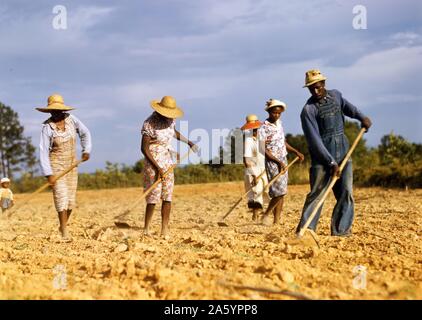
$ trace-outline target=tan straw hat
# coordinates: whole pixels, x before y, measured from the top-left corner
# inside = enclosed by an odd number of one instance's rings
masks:
[[[272,108],[278,106],[283,108],[283,113],[287,108],[287,104],[282,101],[275,99],[269,99],[266,103],[265,111],[267,111]]]
[[[47,113],[54,111],[65,111],[74,110],[75,108],[68,106],[64,105],[64,101],[62,96],[58,94],[54,94],[48,97],[48,103],[47,107],[42,107],[36,108],[36,110]]]
[[[174,98],[170,96],[164,96],[161,100],[161,101],[156,100],[152,100],[150,104],[152,108],[160,114],[168,118],[173,118],[171,119],[182,117],[185,113],[178,107]]]
[[[316,69],[313,69],[306,72],[305,83],[306,84],[302,87],[307,87],[311,85],[320,81],[326,80],[327,78],[321,74],[320,70]]]
[[[258,119],[258,118],[255,114],[251,114],[246,117],[246,122],[241,128],[241,130],[247,130],[254,129],[258,129],[262,124]]]

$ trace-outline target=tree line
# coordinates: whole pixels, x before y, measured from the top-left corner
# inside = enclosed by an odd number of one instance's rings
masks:
[[[35,155],[35,147],[32,145],[31,138],[24,136],[24,127],[20,124],[18,114],[9,107],[0,102],[0,174],[4,177],[13,177],[15,173],[24,172],[31,174],[35,174],[37,163],[37,159]]]
[[[413,143],[408,141],[403,137],[392,132],[381,138],[380,144],[376,147],[368,147],[364,138],[360,141],[352,156],[354,168],[354,177],[355,185],[362,186],[377,186],[395,188],[422,188],[422,144]],[[18,114],[10,107],[0,103],[0,175],[11,177],[17,176],[13,183],[13,187],[16,192],[30,192],[45,183],[45,178],[37,175],[39,166],[36,154],[36,149],[32,144],[30,137],[24,136],[24,128],[20,123]],[[220,147],[218,158],[204,163],[180,166],[175,169],[175,184],[207,183],[212,182],[239,181],[243,180],[244,169],[242,164],[236,164],[235,160],[242,156],[238,154],[243,149],[238,145],[242,143],[242,132],[237,127],[226,137],[224,145]],[[142,172],[145,159],[141,159],[132,165],[107,162],[104,169],[99,169],[92,173],[79,173],[79,189],[97,189],[131,187],[139,187],[143,185]],[[286,141],[306,155],[304,163],[295,165],[289,173],[289,183],[294,184],[308,184],[308,172],[310,164],[310,157],[304,135],[299,135],[286,134]],[[360,130],[359,125],[355,122],[346,121],[345,128],[345,134],[352,143]],[[227,165],[227,158],[232,162]]]

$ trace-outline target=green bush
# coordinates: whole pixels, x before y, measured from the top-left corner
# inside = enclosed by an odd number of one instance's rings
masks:
[[[422,161],[417,162],[419,163],[402,165],[400,164],[394,164],[383,166],[360,167],[354,170],[354,179],[357,185],[364,186],[378,186],[392,188],[403,188],[407,187],[412,188],[422,188]]]
[[[362,186],[377,186],[393,188],[422,188],[422,145],[408,142],[402,137],[391,133],[382,138],[379,147],[370,149],[366,147],[364,139],[353,154],[354,178],[355,185]],[[144,167],[144,160],[139,160],[132,166],[107,162],[105,170],[97,170],[93,173],[79,173],[79,189],[97,189],[139,187],[143,185],[142,171]],[[175,169],[175,184],[189,184],[232,181],[242,181],[244,177],[244,166],[240,164],[197,164],[193,165],[180,166]],[[309,173],[310,161],[304,137],[300,135],[287,135],[288,140],[307,156],[304,162],[294,164],[289,171],[289,184],[309,184]],[[33,192],[47,181],[42,177],[35,177],[28,172],[12,183],[12,189],[16,192]],[[353,140],[360,127],[355,123],[346,123],[346,130],[349,140]],[[293,160],[294,155],[289,154],[288,159],[289,163]],[[231,143],[228,147],[235,149]],[[221,154],[227,151],[221,150]]]

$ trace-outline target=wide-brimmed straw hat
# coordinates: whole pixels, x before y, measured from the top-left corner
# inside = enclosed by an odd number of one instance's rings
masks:
[[[326,80],[327,78],[321,74],[320,70],[316,69],[313,69],[306,72],[305,81],[305,85],[302,87],[307,87],[315,83]]]
[[[11,181],[10,180],[10,179],[6,177],[1,179],[0,184],[6,183]]]
[[[241,130],[247,130],[254,129],[258,129],[262,124],[258,119],[258,118],[255,114],[251,114],[246,117],[246,122],[241,128]]]
[[[152,100],[150,103],[152,108],[160,114],[168,118],[172,118],[172,119],[181,117],[185,114],[184,113],[181,108],[177,106],[176,101],[173,97],[169,96],[164,96],[161,100],[161,101],[156,100]]]
[[[265,111],[267,111],[272,108],[277,106],[282,107],[283,111],[284,112],[287,108],[287,104],[282,101],[275,99],[269,99],[266,103]]]
[[[62,96],[58,94],[54,94],[48,97],[48,103],[47,107],[42,107],[36,108],[36,110],[47,113],[49,113],[53,111],[65,111],[74,110],[75,108],[68,106],[64,104],[64,101]]]

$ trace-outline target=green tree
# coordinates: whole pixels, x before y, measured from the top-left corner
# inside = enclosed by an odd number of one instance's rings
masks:
[[[359,142],[354,151],[352,156],[354,164],[359,166],[360,165],[367,165],[369,157],[369,151],[366,145],[366,141],[363,137]],[[359,133],[361,129],[360,125],[356,122],[346,121],[344,129],[345,130],[345,134],[349,142],[350,146],[355,140]]]
[[[32,175],[35,170],[34,168],[37,161],[35,157],[35,149],[32,144],[30,138],[24,136],[24,127],[20,124],[18,114],[9,107],[0,102],[0,173],[4,176],[12,177],[14,172],[28,172]]]
[[[141,173],[142,173],[144,167],[145,159],[141,159],[139,160],[135,163],[133,167],[133,171],[140,174]]]
[[[225,147],[224,149],[227,154],[227,160],[229,157],[231,165],[232,164],[236,164],[243,163],[244,136],[243,132],[240,128],[236,128],[231,130],[229,135],[226,138],[225,143]]]
[[[24,169],[26,170],[26,174],[29,174],[29,176],[33,177],[37,171],[37,167],[38,161],[35,155],[36,153],[36,149],[32,144],[31,138],[27,137],[26,139],[25,137],[24,150],[24,155],[25,163],[24,161],[25,166]]]
[[[214,168],[220,168],[224,164],[238,164],[243,163],[243,150],[244,136],[242,131],[240,128],[236,128],[230,130],[229,134],[225,137],[223,145],[219,147],[219,151],[218,160],[216,156],[213,160],[209,160],[209,164]]]
[[[296,135],[295,135],[290,134],[290,133],[285,136],[287,142],[293,147],[302,153],[305,157],[305,162],[306,162],[310,163],[310,156],[305,136],[300,134]],[[295,155],[289,154],[289,159],[287,160],[291,161],[293,158],[294,160]]]
[[[392,131],[389,135],[384,135],[381,139],[381,143],[378,149],[381,164],[386,165],[397,163],[404,164],[414,163],[418,160],[420,160],[422,156],[421,154],[422,146],[419,144],[412,143],[408,141],[403,137],[399,135],[395,135]]]

